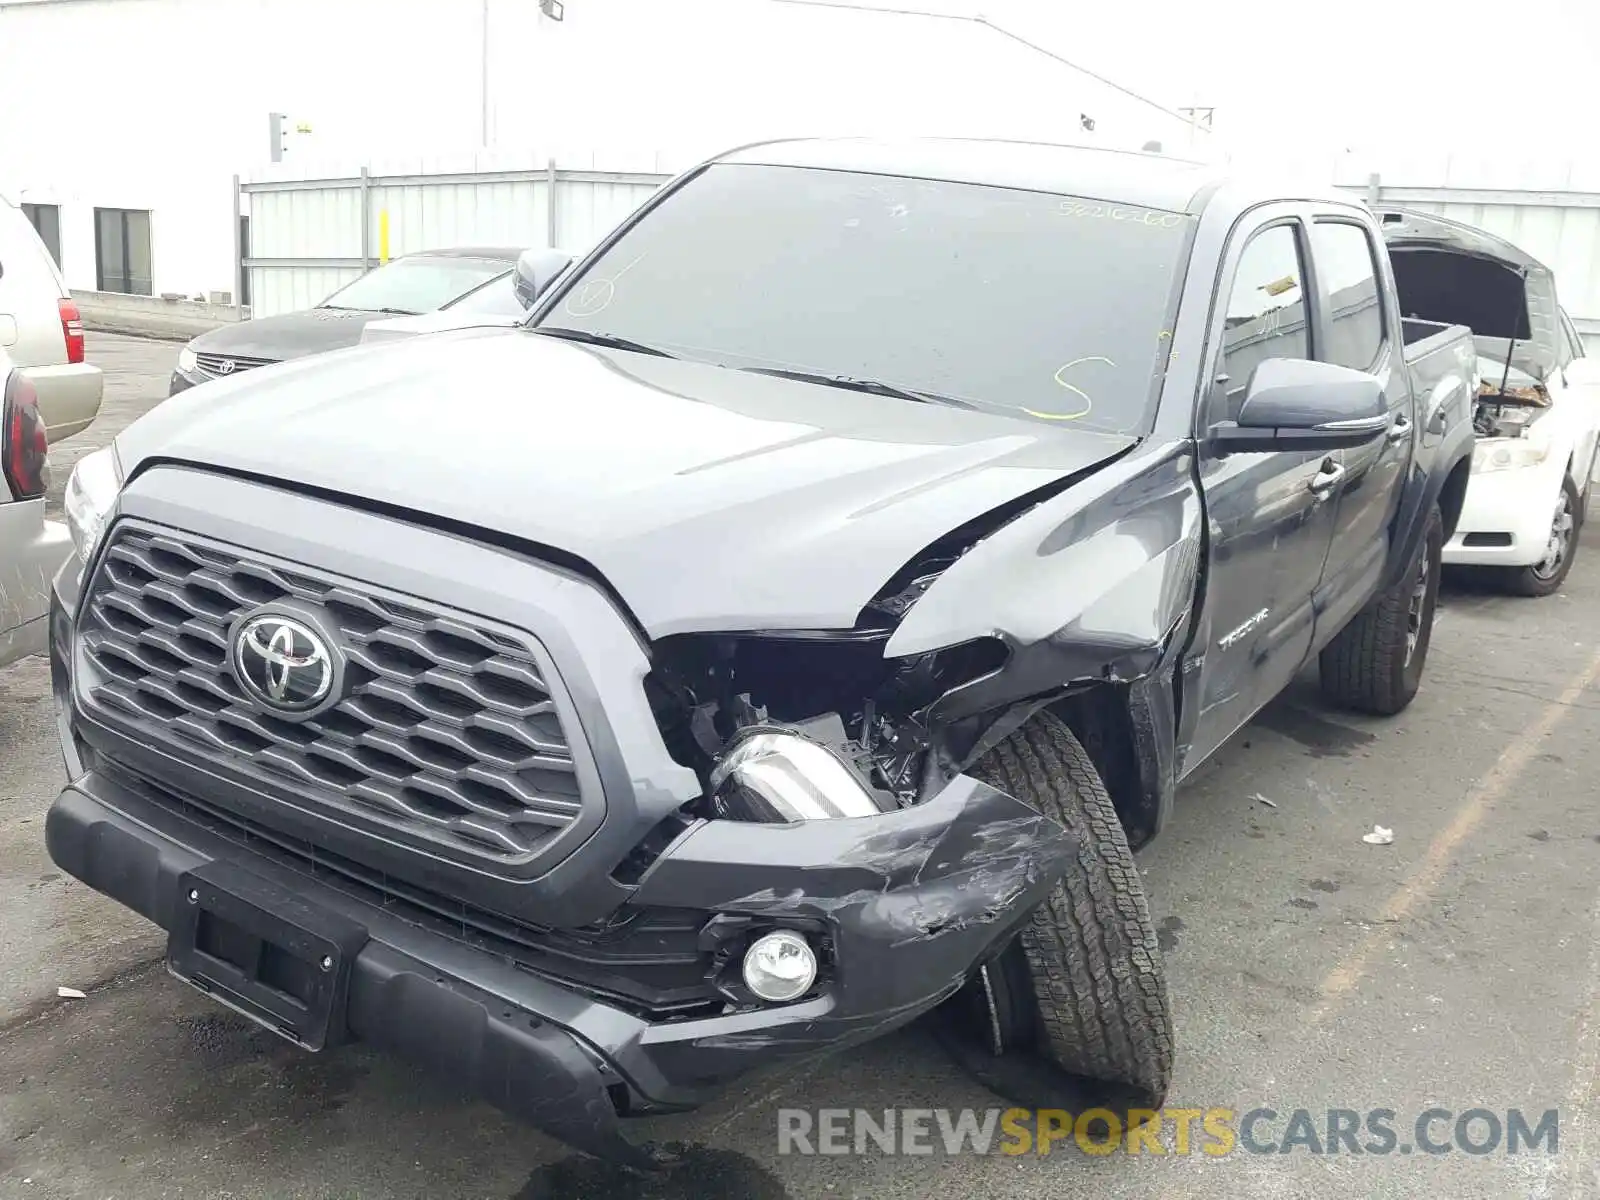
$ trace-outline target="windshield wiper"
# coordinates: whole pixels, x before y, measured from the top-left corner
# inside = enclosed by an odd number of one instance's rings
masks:
[[[544,335],[602,347],[640,353],[667,358],[678,357],[665,350],[625,338],[604,333],[564,327],[544,326],[534,326],[531,331]]]
[[[756,373],[922,403],[944,405],[976,411],[982,411],[978,406],[968,401],[936,393],[912,389],[878,380],[776,367],[748,367],[739,369],[749,373]]]
[[[417,310],[411,310],[395,307],[381,307],[374,310],[368,310],[384,314],[395,315],[421,315]]]

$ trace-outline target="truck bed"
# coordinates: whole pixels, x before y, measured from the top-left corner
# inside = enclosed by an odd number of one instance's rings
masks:
[[[1459,380],[1465,384],[1463,395],[1475,395],[1477,382],[1477,353],[1472,330],[1465,325],[1441,323],[1412,318],[1402,320],[1403,357],[1409,373],[1423,428],[1427,428],[1442,397],[1450,394],[1451,388],[1439,386]]]

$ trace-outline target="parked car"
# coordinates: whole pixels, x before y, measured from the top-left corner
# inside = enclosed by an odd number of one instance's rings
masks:
[[[1590,359],[1558,300],[1553,272],[1504,238],[1430,213],[1386,207],[1379,210],[1395,269],[1402,310],[1409,318],[1406,330],[1426,337],[1434,321],[1469,325],[1475,334],[1480,374],[1474,423],[1478,441],[1461,521],[1444,550],[1444,562],[1490,568],[1509,591],[1530,596],[1547,596],[1559,590],[1576,556],[1600,431],[1600,362]]]
[[[48,813],[48,849],[62,869],[166,927],[173,973],[307,1049],[360,1038],[432,1066],[577,1147],[640,1163],[618,1117],[696,1106],[741,1072],[872,1038],[956,997],[979,1043],[1118,1084],[1159,1108],[1173,1069],[1173,1031],[1160,952],[1132,852],[1160,833],[1180,782],[1315,658],[1333,704],[1390,715],[1417,694],[1428,652],[1441,546],[1455,529],[1470,470],[1475,350],[1465,327],[1407,345],[1377,220],[1347,198],[1262,189],[1158,156],[991,141],[775,142],[722,155],[672,181],[566,273],[525,255],[518,271],[538,302],[527,327],[461,330],[321,356],[164,404],[79,468],[78,570],[60,573],[51,650],[71,781]]]
[[[361,333],[360,345],[456,329],[517,325],[527,319],[531,298],[522,293],[517,285],[520,277],[516,271],[435,312],[385,318],[368,322]],[[552,265],[557,272],[565,268],[574,260],[571,255],[557,249],[527,252]]]
[[[67,558],[71,548],[66,526],[46,519],[44,495],[48,484],[46,431],[33,380],[13,364],[4,350],[0,350],[0,668],[45,649],[51,576]]]
[[[465,304],[475,311],[494,312],[516,303],[514,269],[520,250],[513,248],[473,248],[424,251],[396,258],[369,271],[312,308],[224,325],[193,338],[180,353],[169,387],[169,396],[202,382],[265,365],[359,344],[366,324],[388,316],[414,316]]]
[[[80,313],[51,254],[21,210],[4,196],[0,196],[0,348],[14,366],[24,371],[36,390],[38,407],[49,440],[59,441],[86,428],[97,417],[103,396],[103,377],[100,368],[85,361],[85,336]]]

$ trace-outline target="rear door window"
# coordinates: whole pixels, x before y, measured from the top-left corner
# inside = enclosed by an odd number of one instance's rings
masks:
[[[1377,365],[1385,340],[1384,314],[1380,296],[1374,246],[1367,230],[1357,223],[1339,220],[1318,220],[1313,224],[1312,247],[1321,289],[1327,304],[1327,344],[1319,349],[1318,359],[1360,371],[1370,371]]]

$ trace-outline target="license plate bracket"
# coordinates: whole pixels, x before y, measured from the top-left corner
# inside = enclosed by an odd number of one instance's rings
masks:
[[[213,861],[186,873],[179,878],[174,919],[168,937],[167,964],[172,975],[307,1050],[318,1051],[347,1039],[345,1019],[353,961],[370,936],[362,925],[342,914],[311,904],[289,889],[231,864]]]

